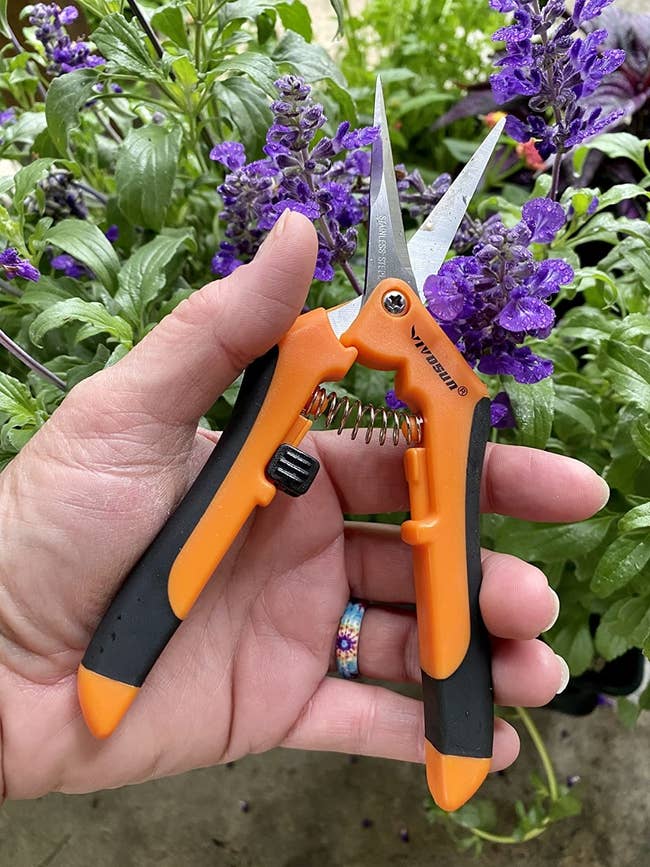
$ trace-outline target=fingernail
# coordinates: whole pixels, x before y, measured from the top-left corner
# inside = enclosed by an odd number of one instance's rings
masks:
[[[263,254],[265,255],[268,250],[277,239],[284,231],[289,215],[289,209],[286,209],[280,216],[269,232],[258,250],[257,255]]]
[[[610,497],[610,489],[606,481],[602,477],[598,477],[601,484],[602,490],[602,502],[600,508],[602,509],[607,503]]]
[[[549,587],[549,592],[553,600],[553,614],[549,622],[546,626],[541,632],[545,632],[551,629],[555,624],[558,618],[560,610],[560,601],[558,595],[555,590]]]
[[[570,677],[570,671],[567,663],[559,654],[555,654],[558,661],[560,665],[561,671],[561,682],[556,694],[562,693],[566,688],[568,684]]]

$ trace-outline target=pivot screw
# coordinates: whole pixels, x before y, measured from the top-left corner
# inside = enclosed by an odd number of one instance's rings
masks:
[[[407,307],[407,299],[401,292],[393,290],[387,293],[383,299],[383,305],[385,310],[392,315],[398,316],[405,314]]]

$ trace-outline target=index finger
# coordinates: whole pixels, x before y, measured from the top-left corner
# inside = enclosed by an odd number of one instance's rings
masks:
[[[532,448],[488,443],[486,452],[481,485],[481,510],[529,520],[558,522],[577,521],[589,517],[604,506],[609,496],[609,487],[591,468],[577,460]],[[343,511],[352,514],[370,514],[408,510],[408,491],[403,468],[404,449],[387,444],[380,446],[376,441],[366,445],[361,439],[351,442],[345,431],[340,437],[334,431],[319,433],[314,439],[321,460],[338,494]]]

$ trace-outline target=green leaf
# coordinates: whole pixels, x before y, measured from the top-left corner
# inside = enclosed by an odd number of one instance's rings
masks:
[[[183,132],[179,126],[166,127],[149,124],[129,132],[120,149],[115,170],[115,177],[118,206],[131,223],[158,231],[162,228],[171,199],[173,186],[177,170]]]
[[[644,689],[639,698],[639,707],[643,710],[650,710],[650,682]]]
[[[299,0],[293,0],[293,2],[287,3],[279,3],[277,7],[278,13],[285,28],[295,31],[304,38],[307,42],[311,42],[313,35],[311,17],[307,6]]]
[[[43,337],[50,331],[72,321],[80,321],[84,324],[77,334],[77,341],[102,333],[106,333],[113,339],[130,347],[132,345],[133,335],[131,325],[120,317],[110,314],[100,302],[89,302],[76,298],[71,298],[56,304],[42,312],[32,323],[30,327],[30,337],[36,345],[42,345]]]
[[[178,6],[168,6],[152,14],[151,22],[154,29],[161,32],[172,40],[177,45],[189,51],[189,45],[187,37],[187,33],[182,11]]]
[[[345,79],[334,61],[321,46],[306,42],[303,37],[293,31],[288,31],[279,43],[272,56],[275,63],[284,63],[290,66],[295,73],[302,76],[307,82],[315,82],[327,78],[331,78],[343,87],[346,83]]]
[[[548,378],[532,385],[521,384],[514,381],[507,383],[506,388],[512,404],[517,424],[521,444],[538,448],[545,448],[552,429],[554,413],[554,394],[552,378]]]
[[[0,412],[9,414],[12,426],[20,426],[34,422],[35,415],[38,410],[38,404],[26,385],[8,374],[0,371]]]
[[[617,701],[617,715],[622,724],[627,728],[632,729],[636,725],[641,709],[638,704],[625,697],[619,697]]]
[[[570,669],[572,676],[578,676],[591,666],[594,655],[594,647],[588,624],[576,620],[561,628],[554,637],[552,644],[554,651],[565,659]]]
[[[594,435],[596,431],[596,423],[598,416],[598,407],[592,396],[579,388],[560,384],[554,384],[555,398],[554,424],[559,435],[566,441],[574,436]]]
[[[103,56],[107,58],[110,68],[131,73],[139,77],[147,79],[160,77],[160,72],[154,64],[152,57],[147,48],[148,41],[140,27],[134,22],[129,23],[120,13],[105,15],[99,27],[93,32],[93,39]]]
[[[8,23],[7,12],[7,0],[0,0],[0,33],[8,39],[12,38],[10,28]]]
[[[633,423],[630,430],[632,441],[639,452],[645,459],[650,461],[650,416],[646,415],[636,419]]]
[[[51,140],[57,149],[62,155],[66,155],[70,132],[79,126],[79,113],[81,108],[89,99],[93,93],[92,89],[98,78],[97,69],[80,69],[55,78],[49,85],[45,105],[45,112],[48,130]]]
[[[645,163],[645,154],[650,140],[642,140],[627,132],[605,134],[597,137],[589,143],[589,148],[599,150],[611,158],[627,158],[633,161],[645,172],[647,171]]]
[[[588,554],[602,543],[606,536],[614,518],[610,516],[603,516],[576,523],[553,525],[546,525],[512,520],[504,523],[497,537],[498,550],[514,554],[528,560],[543,562],[551,562],[569,560],[575,560]]]
[[[598,203],[597,210],[599,211],[619,203],[622,201],[632,199],[638,196],[643,196],[650,197],[650,193],[642,187],[635,184],[626,183],[613,186],[603,193],[598,196]]]
[[[45,238],[48,242],[76,258],[89,268],[108,291],[112,294],[117,290],[117,277],[120,265],[116,252],[99,228],[90,222],[71,218],[61,221],[47,231]]]
[[[637,596],[618,600],[612,604],[602,616],[596,633],[595,640],[596,649],[605,659],[610,660],[620,656],[632,647],[643,647],[650,637],[650,598]]]
[[[251,51],[247,51],[240,54],[230,56],[216,66],[214,72],[218,75],[224,75],[228,78],[242,73],[246,75],[263,90],[272,95],[278,95],[273,83],[279,76],[278,70],[275,64],[268,56]]]
[[[650,406],[650,351],[617,339],[612,335],[605,347],[607,363],[607,371],[613,387],[618,395],[624,400],[645,409]]]
[[[14,207],[19,214],[22,214],[24,209],[24,201],[28,195],[33,192],[40,180],[46,176],[54,160],[50,157],[38,159],[20,169],[16,174],[14,178],[14,192],[13,201]]]
[[[572,817],[580,814],[582,809],[581,801],[573,794],[565,792],[555,801],[551,804],[548,815],[551,822],[555,822],[563,819]]]
[[[334,10],[336,14],[338,27],[336,35],[337,37],[343,33],[344,15],[344,5],[343,0],[329,0],[330,4]]]
[[[621,589],[638,576],[643,575],[650,558],[650,535],[645,537],[623,536],[613,541],[608,547],[597,565],[590,585],[592,590],[597,596],[604,598]]]
[[[240,137],[248,153],[254,153],[260,149],[264,141],[265,135],[272,118],[267,97],[263,91],[253,85],[248,80],[240,76],[217,83],[217,92],[219,100],[224,104],[227,115],[232,125],[238,129]]]
[[[629,533],[635,530],[644,529],[650,527],[650,501],[639,505],[628,511],[620,520],[618,526],[620,533]]]
[[[160,235],[136,250],[123,266],[118,278],[119,288],[115,296],[115,300],[131,323],[137,326],[142,325],[142,318],[147,306],[154,300],[166,284],[166,268],[173,258],[192,236],[189,230],[177,235]]]

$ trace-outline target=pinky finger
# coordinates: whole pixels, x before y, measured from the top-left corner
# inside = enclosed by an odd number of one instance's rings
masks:
[[[338,752],[424,763],[424,724],[422,702],[376,685],[353,683],[335,678],[328,677],[323,680],[281,745],[290,748]],[[503,720],[496,718],[491,771],[498,771],[508,767],[517,757],[519,750],[519,738],[513,727]]]

